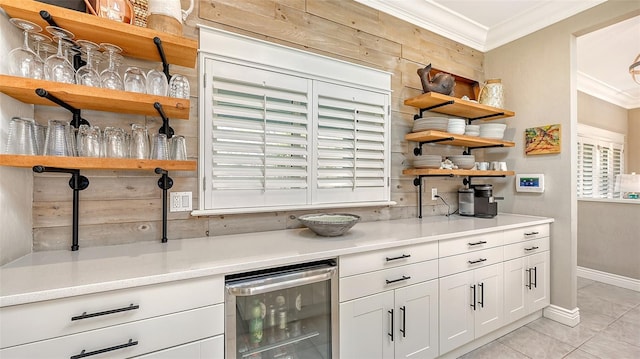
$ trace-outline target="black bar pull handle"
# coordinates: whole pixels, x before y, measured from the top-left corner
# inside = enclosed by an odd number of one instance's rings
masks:
[[[412,277],[403,275],[402,277],[397,279],[391,280],[386,280],[386,284],[390,284],[411,279],[411,278]]]
[[[535,250],[540,248],[537,246],[533,246],[529,248],[524,248],[525,251],[530,251]]]
[[[480,300],[478,303],[482,309],[484,306],[484,283],[480,283],[478,284],[480,291]]]
[[[403,306],[399,308],[402,312],[402,328],[399,330],[402,334],[403,338],[406,337],[406,308],[407,307]]]
[[[481,241],[483,240],[476,242],[469,242],[468,245],[470,246],[474,246],[488,243],[485,241]]]
[[[528,274],[528,284],[524,285],[529,289],[531,289],[531,282],[532,284],[531,275],[531,269],[526,269],[526,271]]]
[[[87,314],[87,312],[85,312],[81,315],[72,317],[70,321],[73,321],[91,318],[100,316],[113,314],[128,311],[139,309],[139,305],[130,304],[128,307],[126,307],[110,310],[100,312],[92,313]]]
[[[388,334],[390,337],[392,343],[394,340],[394,310],[392,309],[387,312],[390,314],[391,327],[390,325],[391,330]]]
[[[470,306],[472,307],[475,312],[476,308],[476,285],[471,285],[470,288],[473,294],[473,298],[472,302]]]
[[[131,339],[126,343],[107,348],[101,349],[95,351],[87,352],[83,349],[79,354],[71,356],[70,359],[78,359],[105,353],[116,350],[122,349],[133,346],[138,345],[138,341],[134,341]]]
[[[401,256],[393,257],[387,257],[384,259],[388,262],[403,259],[409,258],[412,256],[409,254],[402,254]]]
[[[533,267],[534,276],[533,287],[536,288],[537,288],[537,267]]]
[[[475,264],[480,263],[488,260],[485,258],[480,258],[480,259],[472,261],[468,261],[469,264]]]
[[[536,235],[540,233],[536,231],[535,231],[531,232],[527,232],[523,234],[526,236]]]

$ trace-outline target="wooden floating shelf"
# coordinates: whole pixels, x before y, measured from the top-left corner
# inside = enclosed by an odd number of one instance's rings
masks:
[[[168,63],[193,68],[195,68],[198,44],[196,40],[187,38],[132,25],[114,21],[81,12],[30,0],[0,0],[0,5],[10,17],[25,19],[40,25],[43,29],[49,25],[39,14],[42,9],[50,13],[57,25],[73,33],[77,39],[83,39],[98,43],[112,43],[122,48],[124,56],[160,62],[161,58],[153,40],[157,35],[161,40]]]
[[[5,166],[28,168],[39,165],[48,167],[52,167],[85,170],[93,169],[108,170],[155,170],[155,168],[161,168],[168,171],[195,171],[198,163],[194,160],[179,161],[171,160],[124,159],[108,158],[76,157],[44,156],[14,155],[0,154],[0,165]]]
[[[428,111],[445,114],[471,119],[480,118],[490,115],[484,120],[492,120],[514,116],[516,114],[512,111],[488,106],[433,92],[429,92],[418,96],[404,100],[404,104],[410,106],[422,109],[440,105],[453,100],[453,103],[431,109]]]
[[[414,142],[442,141],[436,143],[443,145],[450,145],[468,147],[496,146],[509,147],[514,147],[516,143],[508,141],[471,136],[452,134],[445,132],[431,130],[414,132],[404,135],[406,140]],[[453,138],[453,140],[444,140],[449,138]]]
[[[85,109],[112,112],[156,116],[160,116],[154,106],[154,102],[160,103],[166,116],[171,119],[189,119],[190,107],[190,100],[170,97],[144,94],[64,83],[5,75],[0,75],[0,91],[24,103],[54,106],[59,106],[46,98],[37,95],[34,89],[41,88],[46,90],[52,95],[78,109]]]
[[[428,169],[411,168],[403,170],[403,175],[411,175],[418,176],[422,175],[427,176],[431,175],[436,176],[450,175],[457,176],[484,176],[488,177],[497,176],[511,176],[515,175],[515,171],[498,171],[476,170],[452,169]]]

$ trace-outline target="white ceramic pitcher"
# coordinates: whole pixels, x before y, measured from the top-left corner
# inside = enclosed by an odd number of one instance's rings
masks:
[[[502,84],[500,79],[494,79],[490,80],[487,80],[485,84],[482,88],[478,96],[478,103],[498,108],[504,108],[504,92]]]

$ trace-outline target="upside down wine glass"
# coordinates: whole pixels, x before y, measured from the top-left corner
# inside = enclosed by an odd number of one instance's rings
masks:
[[[116,58],[119,53],[122,52],[122,49],[116,45],[111,44],[107,43],[101,43],[100,47],[104,49],[108,55],[108,67],[100,73],[102,87],[117,90],[124,90],[124,84],[122,78],[119,74],[116,69]]]
[[[46,30],[54,36],[54,39],[58,41],[58,49],[56,54],[47,58],[45,62],[45,79],[52,81],[67,83],[75,83],[75,71],[72,65],[68,60],[63,51],[63,44],[64,40],[72,40],[75,35],[67,30],[53,26],[47,26]]]
[[[32,78],[37,79],[45,79],[44,70],[44,61],[43,57],[41,53],[41,48],[51,43],[52,41],[49,37],[43,34],[37,33],[32,33],[29,35],[34,45],[34,51],[37,55],[36,60],[36,65],[32,74]]]
[[[28,43],[29,33],[36,33],[42,31],[42,28],[38,25],[29,21],[17,18],[11,18],[10,22],[17,27],[23,30],[24,38],[22,46],[19,48],[13,49],[9,54],[9,71],[11,75],[32,78],[36,75],[36,68],[38,64],[37,59],[37,54],[30,49]]]
[[[76,72],[76,82],[82,85],[94,87],[101,87],[101,78],[99,74],[93,66],[93,57],[94,53],[99,49],[99,45],[87,40],[78,40],[77,42],[82,48],[86,53],[86,65],[79,68]]]

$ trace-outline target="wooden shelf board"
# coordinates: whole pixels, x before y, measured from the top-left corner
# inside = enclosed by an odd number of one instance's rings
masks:
[[[123,55],[131,57],[161,62],[161,58],[152,39],[157,36],[161,39],[167,60],[171,64],[194,68],[196,63],[197,50],[198,46],[197,40],[182,37],[128,24],[121,23],[96,16],[61,7],[30,0],[0,0],[0,5],[10,17],[20,18],[31,21],[39,25],[44,29],[49,24],[40,17],[39,11],[44,10],[49,12],[56,23],[61,27],[72,32],[77,39],[83,39],[99,43],[111,43],[117,45],[123,49]]]
[[[161,96],[143,94],[71,84],[4,75],[0,75],[0,91],[24,103],[54,106],[59,106],[51,101],[36,94],[35,89],[42,88],[46,90],[52,95],[76,108],[112,112],[157,116],[160,116],[153,105],[155,101],[161,104],[166,115],[170,119],[189,119],[190,103],[189,99],[183,99]]]
[[[485,120],[493,120],[507,117],[511,117],[516,114],[512,111],[488,106],[433,92],[429,92],[412,98],[406,99],[403,104],[422,109],[445,103],[449,101],[454,101],[454,103],[429,110],[429,111],[467,118],[477,118],[489,115],[496,115],[491,117],[485,118]]]
[[[196,171],[197,165],[195,160],[180,161],[170,160],[123,159],[107,158],[73,157],[45,156],[14,155],[0,154],[0,165],[5,166],[29,168],[40,165],[48,167],[52,167],[85,170],[90,169],[115,170],[153,170],[156,168],[161,168],[165,170],[182,171]]]
[[[443,139],[452,137],[454,139],[436,143],[443,145],[450,145],[468,147],[493,146],[514,147],[515,143],[514,142],[470,136],[451,134],[450,133],[432,130],[426,130],[428,131],[413,132],[405,135],[405,140],[416,142],[423,142]]]
[[[495,176],[511,176],[515,175],[515,171],[484,171],[480,170],[448,169],[429,169],[410,168],[403,170],[403,175],[443,175],[466,176],[488,176],[486,177]]]

